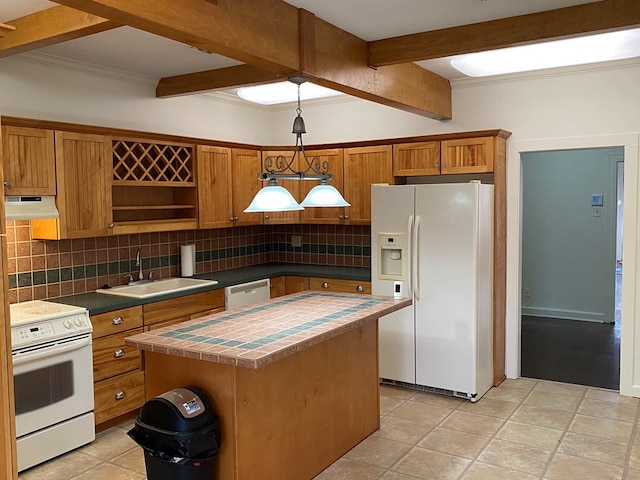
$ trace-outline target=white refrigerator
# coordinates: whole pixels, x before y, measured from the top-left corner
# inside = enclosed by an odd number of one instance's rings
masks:
[[[379,369],[381,381],[426,391],[447,394],[476,401],[492,386],[493,376],[493,186],[474,181],[469,183],[390,186],[372,185],[371,270],[373,295],[394,295],[394,285],[404,297],[412,297],[413,305],[379,319]]]

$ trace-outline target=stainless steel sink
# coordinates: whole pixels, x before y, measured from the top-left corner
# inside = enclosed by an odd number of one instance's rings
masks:
[[[188,278],[168,278],[139,284],[118,286],[106,289],[97,289],[96,292],[100,293],[127,296],[137,298],[147,298],[177,292],[186,291],[208,285],[216,285],[218,282],[214,280],[207,280]]]

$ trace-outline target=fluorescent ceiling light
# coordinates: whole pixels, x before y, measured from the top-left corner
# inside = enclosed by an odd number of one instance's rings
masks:
[[[237,95],[245,100],[265,105],[269,105],[293,102],[297,100],[298,92],[297,85],[288,81],[249,87],[238,88]],[[342,93],[307,82],[302,84],[300,90],[301,100],[306,100],[331,96],[342,95]]]
[[[456,56],[451,59],[451,66],[468,76],[477,77],[535,70],[592,63],[630,58],[640,56],[640,29],[635,29],[582,37],[548,42]]]

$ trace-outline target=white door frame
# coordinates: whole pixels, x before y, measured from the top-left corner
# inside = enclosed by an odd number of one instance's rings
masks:
[[[620,392],[624,395],[640,397],[640,355],[636,355],[636,350],[640,350],[640,315],[636,315],[637,303],[636,292],[637,272],[639,268],[640,255],[639,234],[640,170],[638,166],[639,152],[639,133],[600,135],[580,137],[554,138],[526,140],[513,140],[509,142],[507,162],[507,260],[506,314],[505,331],[506,341],[505,364],[507,378],[516,378],[520,376],[521,283],[522,269],[521,261],[522,227],[522,164],[521,153],[529,152],[623,146],[624,151],[625,172],[624,211],[625,225],[623,236],[625,252],[622,292],[621,357]]]

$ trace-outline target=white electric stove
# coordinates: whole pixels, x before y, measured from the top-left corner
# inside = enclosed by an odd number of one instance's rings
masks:
[[[86,308],[57,303],[37,300],[10,305],[10,322],[11,328],[18,467],[19,472],[95,440],[93,391],[92,326]]]

